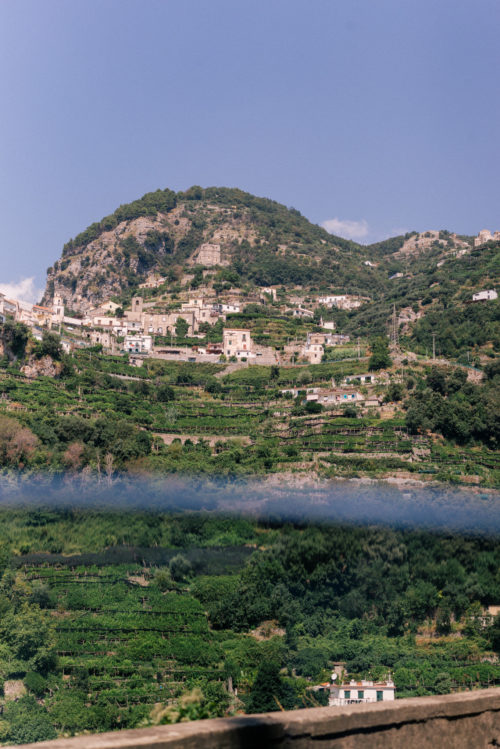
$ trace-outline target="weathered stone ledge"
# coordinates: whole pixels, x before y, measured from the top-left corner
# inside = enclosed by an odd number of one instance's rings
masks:
[[[40,749],[197,749],[265,749],[271,747],[302,749],[357,749],[364,746],[373,749],[481,749],[500,747],[500,688],[437,696],[397,700],[392,702],[310,709],[222,719],[206,720],[173,725],[74,737],[24,746]]]

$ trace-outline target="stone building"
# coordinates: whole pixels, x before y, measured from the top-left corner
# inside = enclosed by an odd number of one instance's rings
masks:
[[[238,358],[246,357],[247,358],[255,356],[253,352],[253,343],[249,329],[224,329],[223,334],[223,353],[228,357],[234,356]]]
[[[500,241],[500,231],[496,231],[492,233],[488,230],[484,229],[479,232],[479,234],[474,239],[474,248],[482,245],[489,241]]]

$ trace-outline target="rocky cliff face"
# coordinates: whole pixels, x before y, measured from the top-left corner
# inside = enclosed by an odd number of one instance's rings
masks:
[[[222,188],[192,188],[185,193],[176,194],[166,190],[148,194],[135,203],[120,207],[114,214],[93,225],[65,246],[61,259],[49,270],[43,303],[48,304],[56,293],[62,296],[67,306],[75,310],[83,311],[143,281],[154,271],[175,279],[175,269],[197,264],[227,266],[244,257],[244,264],[258,259],[275,258],[281,267],[286,260],[305,266],[311,263],[332,262],[339,251],[350,252],[360,249],[358,245],[332,236],[318,226],[312,224],[298,212],[270,200],[255,197],[237,190]],[[271,273],[269,283],[277,282]]]
[[[62,369],[62,364],[53,360],[50,356],[44,356],[39,359],[31,355],[26,363],[26,364],[21,367],[21,371],[28,379],[35,379],[43,376],[52,377],[58,377]]]

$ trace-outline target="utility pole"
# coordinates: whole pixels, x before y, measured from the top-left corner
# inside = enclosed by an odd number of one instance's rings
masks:
[[[398,326],[396,310],[395,304],[394,303],[393,308],[390,339],[393,346],[397,348],[399,344],[398,335]]]
[[[435,333],[432,334],[433,344],[433,348],[432,359],[435,360],[436,356],[435,338]]]
[[[357,357],[359,360],[360,356],[360,339],[358,336],[357,341]]]

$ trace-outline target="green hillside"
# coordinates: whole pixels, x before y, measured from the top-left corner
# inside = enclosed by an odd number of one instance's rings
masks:
[[[319,284],[326,289],[328,285],[343,286],[347,283],[352,290],[367,289],[377,285],[377,274],[362,263],[366,253],[360,245],[329,234],[319,226],[312,224],[295,209],[286,207],[272,200],[257,197],[237,189],[195,187],[177,194],[169,190],[159,190],[129,204],[121,206],[112,214],[93,224],[64,245],[62,256],[48,271],[48,280],[44,300],[48,300],[56,290],[63,295],[70,307],[81,306],[81,296],[100,301],[107,292],[116,293],[134,287],[152,271],[166,274],[172,283],[180,270],[204,242],[218,241],[224,256],[224,265],[233,271],[233,286],[247,282],[261,286],[272,284],[301,285]]]
[[[181,514],[41,509],[29,511],[1,509],[0,522],[11,543],[3,548],[0,563],[1,620],[0,625],[1,741],[16,744],[65,736],[261,711],[325,705],[325,696],[310,689],[328,680],[334,663],[341,662],[351,678],[394,679],[398,697],[431,695],[500,684],[500,623],[482,609],[499,600],[499,549],[497,539],[377,528],[364,529],[327,524],[307,527],[201,513]]]

